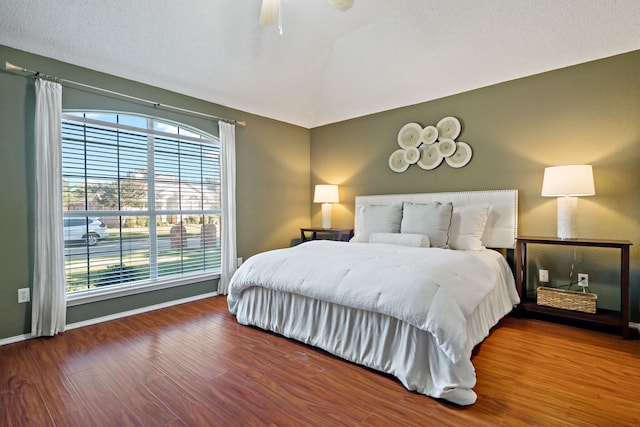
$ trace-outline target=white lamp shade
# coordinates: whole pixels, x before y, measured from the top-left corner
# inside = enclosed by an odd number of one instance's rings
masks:
[[[541,196],[547,196],[557,197],[566,196],[590,196],[595,195],[595,191],[592,168],[592,165],[566,165],[545,168]]]
[[[565,165],[545,168],[541,196],[558,197],[557,214],[557,234],[560,239],[570,239],[576,237],[576,224],[577,196],[590,196],[595,195],[592,165]]]
[[[339,203],[338,185],[316,185],[315,188],[314,199],[314,203]]]

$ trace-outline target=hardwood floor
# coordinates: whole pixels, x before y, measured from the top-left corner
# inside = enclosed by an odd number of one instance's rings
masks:
[[[506,318],[476,350],[473,361],[476,368],[478,403],[468,407],[460,407],[410,392],[392,378],[349,363],[315,349],[260,330],[239,325],[226,309],[226,297],[216,297],[68,331],[54,338],[35,339],[0,347],[0,426],[273,426],[336,425],[373,426],[404,425],[607,426],[640,425],[640,340],[626,341],[617,336],[528,319]]]

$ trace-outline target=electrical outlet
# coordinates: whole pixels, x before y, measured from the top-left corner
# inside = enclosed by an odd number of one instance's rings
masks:
[[[241,266],[243,262],[243,258],[242,257],[238,257],[237,260],[237,267],[240,267]]]
[[[578,273],[578,285],[582,287],[588,287],[589,285],[589,275],[584,273]]]
[[[539,270],[539,282],[543,282],[545,283],[549,282],[549,277],[548,270]]]
[[[30,301],[30,289],[28,288],[20,288],[22,289],[18,289],[18,303],[26,303]]]

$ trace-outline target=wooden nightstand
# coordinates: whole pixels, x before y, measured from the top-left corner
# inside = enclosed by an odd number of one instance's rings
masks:
[[[301,238],[302,242],[310,240],[324,240],[347,241],[353,237],[353,229],[343,229],[333,228],[329,229],[317,228],[300,228]],[[310,236],[306,235],[310,232]]]
[[[622,330],[622,334],[625,339],[630,338],[629,315],[629,286],[630,250],[631,242],[623,240],[577,239],[561,239],[553,237],[518,237],[516,251],[516,285],[521,301],[519,307],[523,315],[527,313],[545,315],[558,319],[571,319],[587,324],[614,327]],[[526,283],[527,273],[527,245],[557,245],[591,247],[618,249],[620,254],[620,311],[598,309],[596,314],[592,314],[538,305],[535,298],[527,294],[528,288]]]

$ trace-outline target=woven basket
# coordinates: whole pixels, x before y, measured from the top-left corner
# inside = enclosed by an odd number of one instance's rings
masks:
[[[546,287],[537,287],[537,304],[540,305],[569,310],[595,314],[596,312],[597,294],[578,292]]]

